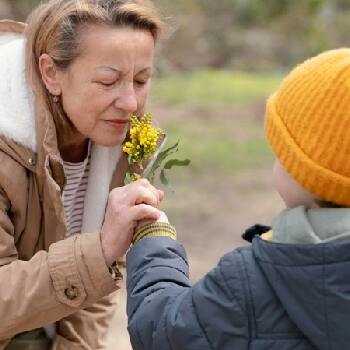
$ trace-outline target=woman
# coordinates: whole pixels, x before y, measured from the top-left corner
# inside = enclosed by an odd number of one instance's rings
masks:
[[[6,21],[1,22],[0,51],[0,252],[0,349],[25,349],[25,344],[36,347],[25,339],[36,338],[46,348],[52,347],[46,337],[53,337],[53,349],[103,349],[115,304],[115,292],[120,286],[120,273],[115,262],[130,243],[128,239],[121,241],[114,232],[131,232],[139,219],[158,219],[157,207],[163,195],[143,179],[129,186],[111,189],[122,185],[127,164],[120,149],[127,133],[129,115],[143,113],[149,90],[155,44],[161,31],[162,23],[152,4],[143,0],[52,0],[36,9],[30,17],[27,25]]]

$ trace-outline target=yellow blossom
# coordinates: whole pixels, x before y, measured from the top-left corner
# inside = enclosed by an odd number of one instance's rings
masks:
[[[131,175],[131,180],[134,181],[136,181],[140,179],[142,177],[138,174],[134,173]]]
[[[152,116],[150,113],[146,113],[146,114],[140,117],[135,116],[131,116],[130,121],[130,141],[125,142],[123,147],[123,151],[129,155],[129,162],[133,164],[135,163],[139,163],[143,160],[146,160],[152,157],[152,155],[156,152],[157,148],[157,143],[160,137],[164,133],[161,129],[152,127]]]
[[[178,151],[178,147],[179,141],[161,152],[156,153],[157,149],[163,147],[165,142],[166,136],[164,132],[159,128],[154,128],[152,125],[152,116],[149,112],[140,117],[136,116],[130,116],[130,138],[123,144],[123,150],[128,156],[129,169],[126,174],[125,183],[129,183],[137,180],[143,177],[147,178],[152,184],[153,182],[157,171],[160,173],[159,180],[165,185],[169,184],[165,173],[174,166],[185,166],[189,165],[190,161],[189,159],[182,160],[176,159],[166,160],[169,156]],[[145,171],[144,171],[142,162],[152,157],[154,157],[153,161],[149,164]],[[160,142],[160,138],[162,138],[162,142]],[[137,165],[135,167],[130,165]]]

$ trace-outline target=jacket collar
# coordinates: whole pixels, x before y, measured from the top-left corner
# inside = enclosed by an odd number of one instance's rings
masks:
[[[273,264],[289,266],[300,266],[327,263],[332,263],[346,260],[350,260],[350,208],[308,208],[301,206],[296,208],[283,210],[279,215],[274,218],[272,225],[273,237],[271,241],[266,241],[256,238],[253,241],[253,249],[256,255],[259,260]]]
[[[309,208],[302,206],[299,207],[285,210],[274,218],[272,225],[273,236],[272,240],[275,242],[286,243],[319,243],[340,240],[350,240],[350,208]]]
[[[16,37],[4,44],[0,44],[0,96],[7,96],[3,98],[0,105],[0,134],[18,143],[35,152],[37,147],[36,140],[35,115],[34,106],[34,96],[26,81],[25,72],[25,39],[22,37]],[[7,37],[7,35],[2,35],[2,37]]]

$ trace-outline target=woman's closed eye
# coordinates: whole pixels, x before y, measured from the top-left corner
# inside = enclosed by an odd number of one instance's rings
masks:
[[[136,80],[134,81],[136,85],[141,86],[143,86],[147,84],[148,83],[148,79],[146,80]]]
[[[108,81],[110,82],[104,81],[99,81],[98,83],[103,86],[108,87],[114,86],[116,83],[116,81]]]
[[[145,85],[150,81],[151,77],[151,75],[149,74],[141,74],[139,75],[134,77],[134,84],[140,87],[144,86]]]

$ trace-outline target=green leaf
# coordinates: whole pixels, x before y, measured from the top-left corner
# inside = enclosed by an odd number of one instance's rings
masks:
[[[169,184],[169,182],[165,175],[165,173],[164,168],[162,171],[161,169],[160,176],[160,180],[163,185],[168,186]]]
[[[190,160],[188,159],[182,160],[176,159],[172,159],[168,161],[167,161],[164,166],[160,173],[160,180],[163,185],[167,186],[170,183],[165,175],[165,170],[170,170],[172,167],[177,166],[187,166],[190,164]]]
[[[188,159],[183,160],[175,159],[171,159],[164,165],[164,169],[168,170],[172,168],[174,166],[188,166],[190,164],[190,160]]]
[[[159,153],[156,157],[156,158],[151,167],[144,175],[151,183],[153,183],[155,174],[156,172],[161,166],[163,162],[166,158],[172,154],[177,152],[178,151],[178,147],[179,141],[177,141],[174,145],[170,147]]]
[[[124,185],[130,184],[132,181],[131,177],[131,173],[130,172],[126,172],[124,180]]]

